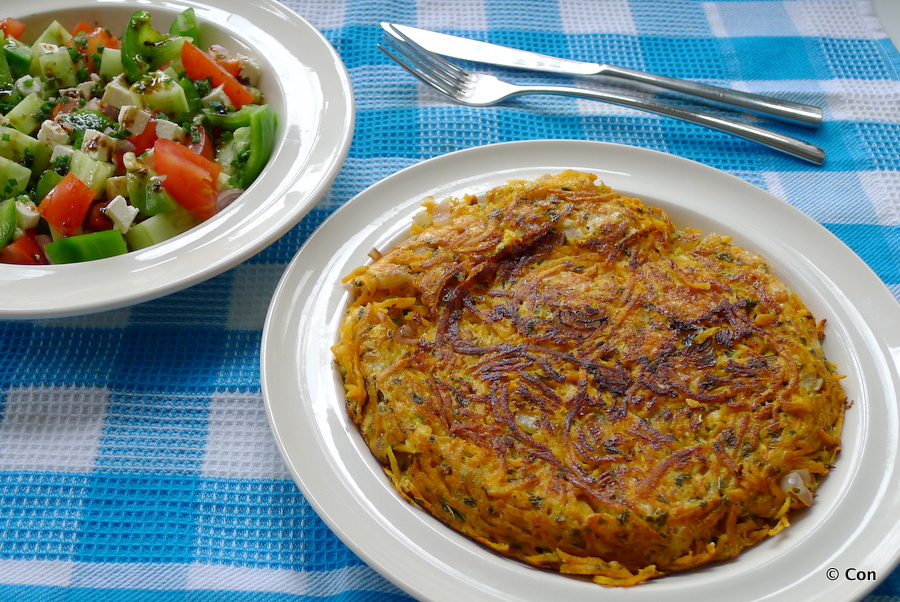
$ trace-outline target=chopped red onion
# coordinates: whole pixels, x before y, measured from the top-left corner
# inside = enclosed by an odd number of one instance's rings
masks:
[[[100,109],[102,113],[114,120],[118,122],[119,108],[112,105],[104,103]]]
[[[414,344],[418,342],[418,339],[415,335],[413,328],[408,324],[403,324],[398,328],[396,340],[401,343],[408,344]]]
[[[117,139],[115,148],[116,152],[124,153],[127,152],[134,152],[136,149],[135,145],[130,141],[126,139]]]
[[[222,191],[218,194],[217,201],[217,211],[221,211],[227,207],[244,192],[244,189],[238,188],[230,188]]]
[[[431,213],[434,225],[440,226],[450,221],[451,212],[450,205],[450,199],[446,198],[433,207]]]
[[[96,98],[92,98],[91,100],[86,103],[83,109],[88,110],[92,110],[103,111],[104,106],[109,106],[105,104],[107,103],[102,103],[100,99]]]
[[[813,505],[813,494],[809,487],[814,483],[813,478],[808,469],[801,469],[799,470],[791,471],[782,478],[779,484],[783,491],[792,495],[807,506]]]
[[[38,245],[40,247],[41,251],[45,253],[45,249],[46,245],[53,241],[52,237],[48,234],[37,234],[35,237],[35,241]]]

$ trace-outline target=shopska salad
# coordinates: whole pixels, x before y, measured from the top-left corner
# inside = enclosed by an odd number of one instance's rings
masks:
[[[156,30],[147,11],[136,11],[119,38],[105,27],[82,21],[68,29],[55,21],[28,44],[25,24],[9,17],[0,21],[0,262],[23,264],[65,263],[105,258],[159,243],[211,217],[236,197],[260,174],[273,150],[276,118],[256,87],[260,73],[257,62],[219,46],[203,47],[193,8],[178,15],[167,33]]]

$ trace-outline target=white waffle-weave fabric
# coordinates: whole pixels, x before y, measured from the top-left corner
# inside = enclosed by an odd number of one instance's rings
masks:
[[[315,209],[281,240],[240,266],[187,290],[126,309],[76,318],[0,323],[0,600],[393,600],[407,597],[348,550],[314,513],[282,464],[266,421],[259,381],[259,349],[265,312],[279,276],[305,239],[331,212],[370,185],[400,169],[444,153],[494,142],[551,138],[616,142],[675,154],[724,170],[779,196],[831,230],[865,260],[896,295],[900,295],[900,54],[887,38],[868,1],[833,0],[603,0],[283,0],[329,38],[350,72],[358,110],[355,136],[349,155],[333,186]],[[566,57],[598,61],[783,97],[825,107],[825,123],[816,129],[770,121],[772,127],[822,146],[829,153],[825,166],[816,167],[738,139],[682,122],[584,100],[535,96],[495,108],[475,109],[458,106],[418,84],[377,49],[381,20],[409,24]],[[900,600],[900,572],[884,576],[870,600]],[[566,81],[558,77],[517,72],[517,81]]]

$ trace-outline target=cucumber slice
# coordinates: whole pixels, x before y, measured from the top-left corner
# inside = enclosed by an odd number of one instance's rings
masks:
[[[73,37],[63,25],[54,20],[41,34],[35,41],[35,44],[51,44],[59,46],[65,46]]]
[[[67,48],[63,47],[51,52],[41,55],[38,59],[40,67],[40,72],[47,80],[49,87],[58,89],[73,87],[79,84],[75,65],[69,53]]]
[[[105,79],[110,80],[119,75],[124,73],[124,69],[121,58],[121,50],[112,48],[104,48],[102,52],[99,71],[99,75]]]
[[[40,123],[42,110],[43,100],[37,92],[32,92],[26,96],[14,107],[8,112],[6,116],[13,128],[25,134],[30,134],[36,130]]]
[[[31,176],[31,170],[7,158],[0,156],[0,198],[7,198],[16,196],[25,193]]]
[[[41,75],[41,68],[39,60],[42,55],[55,51],[59,47],[64,47],[72,39],[72,35],[57,21],[54,20],[41,34],[31,46],[32,55],[29,68],[29,73],[34,76]]]
[[[132,90],[140,94],[143,99],[143,106],[149,109],[162,112],[174,117],[183,116],[191,110],[184,89],[167,74],[161,71],[156,71],[145,76],[137,83],[132,86]]]
[[[141,222],[132,226],[124,236],[131,249],[135,250],[145,248],[164,241],[190,229],[196,222],[190,212],[180,207],[172,211],[152,216]]]
[[[163,187],[157,178],[135,172],[126,173],[126,179],[130,204],[138,209],[141,215],[150,216],[172,211],[180,206]]]
[[[4,246],[10,242],[14,234],[16,226],[16,198],[9,198],[0,202],[0,247]]]
[[[96,160],[86,153],[79,150],[75,150],[70,160],[69,171],[95,191],[97,197],[102,196],[105,192],[106,181],[114,174],[115,170],[114,164]]]
[[[247,127],[241,127],[234,131],[232,138],[221,144],[217,151],[215,160],[222,168],[225,173],[231,176],[237,173],[237,168],[241,162],[240,158],[249,152],[251,137],[251,130],[248,125]]]
[[[33,176],[38,177],[47,167],[49,163],[50,151],[47,146],[36,139],[10,127],[0,126],[0,156],[7,158],[30,168]]]
[[[34,203],[39,204],[47,195],[64,177],[52,170],[48,169],[40,177],[36,185]]]

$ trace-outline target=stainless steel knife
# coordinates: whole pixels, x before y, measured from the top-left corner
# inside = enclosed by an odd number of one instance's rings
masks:
[[[389,35],[397,36],[390,28],[395,28],[425,49],[443,56],[482,63],[515,68],[583,76],[600,75],[635,81],[776,117],[809,125],[817,125],[823,120],[823,110],[818,107],[732,89],[605,64],[579,61],[561,58],[398,24],[382,23],[382,27]]]

